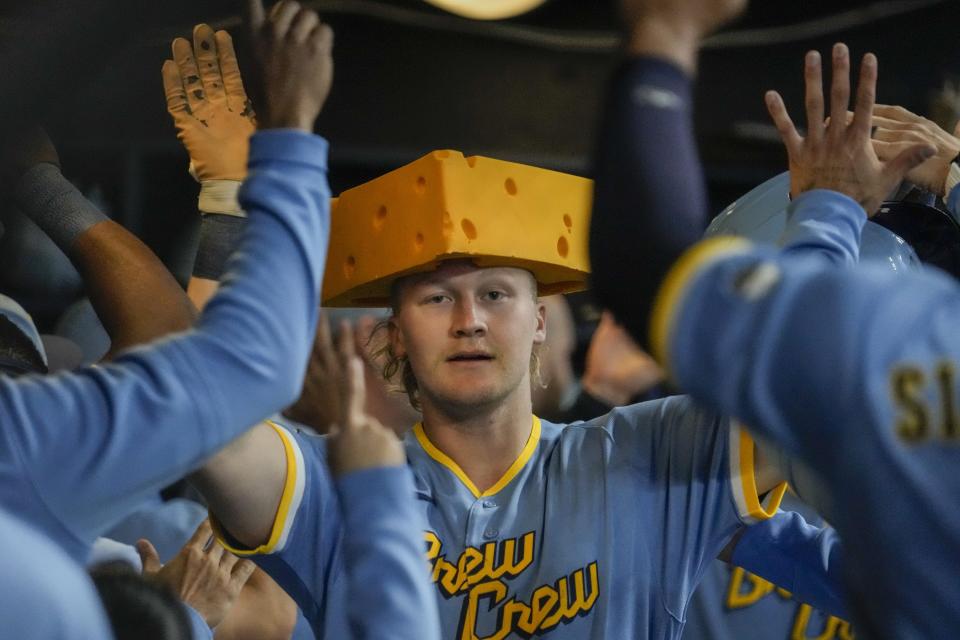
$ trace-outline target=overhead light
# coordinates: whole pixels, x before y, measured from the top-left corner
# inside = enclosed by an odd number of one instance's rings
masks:
[[[530,11],[546,2],[546,0],[424,0],[430,4],[453,14],[477,20],[496,20],[514,17]]]

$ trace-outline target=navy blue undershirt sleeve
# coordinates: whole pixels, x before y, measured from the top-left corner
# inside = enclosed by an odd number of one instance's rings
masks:
[[[699,240],[706,225],[707,200],[705,184],[693,134],[691,79],[678,67],[662,59],[643,57],[624,61],[611,80],[604,109],[594,167],[596,183],[591,227],[590,250],[593,277],[592,286],[599,303],[612,311],[642,345],[647,346],[649,318],[653,300],[664,276],[684,250]]]

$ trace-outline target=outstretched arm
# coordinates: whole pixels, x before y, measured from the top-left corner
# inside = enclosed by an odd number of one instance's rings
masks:
[[[654,296],[669,268],[687,248],[698,241],[706,227],[707,204],[705,184],[693,133],[693,80],[700,39],[737,14],[747,4],[741,0],[668,2],[623,0],[622,9],[628,34],[625,58],[611,80],[603,112],[594,169],[596,181],[590,240],[592,287],[601,305],[613,311],[642,347],[647,348],[647,327]]]
[[[326,142],[308,133],[329,89],[331,34],[326,26],[313,34],[309,47],[287,38],[276,42],[274,54],[284,62],[267,83],[268,97],[290,90],[269,120],[251,143],[250,176],[239,197],[250,218],[242,243],[230,265],[231,276],[208,306],[194,330],[148,348],[127,351],[110,364],[55,377],[0,381],[0,420],[5,426],[0,437],[0,474],[11,481],[0,483],[4,503],[33,514],[50,530],[68,533],[73,543],[83,544],[162,486],[181,477],[260,420],[283,407],[297,396],[314,331],[328,226],[329,191],[326,185]],[[31,479],[31,491],[11,490],[23,487],[22,477]]]
[[[343,514],[343,544],[347,588],[348,618],[354,638],[385,638],[435,640],[441,637],[436,598],[423,561],[423,531],[426,526],[415,500],[415,490],[401,442],[393,432],[365,413],[364,363],[356,352],[353,332],[345,322],[339,336],[340,363],[345,375],[341,385],[340,418],[328,442],[329,463],[334,476]]]

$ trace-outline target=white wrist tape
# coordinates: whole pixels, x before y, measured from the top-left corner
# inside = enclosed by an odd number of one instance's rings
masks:
[[[237,199],[237,195],[242,182],[237,180],[207,180],[202,182],[198,202],[198,209],[203,213],[210,213],[246,217],[246,213],[241,209]]]

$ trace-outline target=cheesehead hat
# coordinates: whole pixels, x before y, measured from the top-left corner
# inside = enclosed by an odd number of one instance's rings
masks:
[[[343,193],[333,201],[329,252],[323,286],[323,305],[333,307],[389,307],[392,284],[400,277],[434,270],[441,260],[470,259],[479,267],[509,266],[526,269],[536,277],[540,296],[584,290],[590,269],[587,251],[592,180],[540,168],[478,156],[466,158],[458,151],[437,150],[411,163]]]

